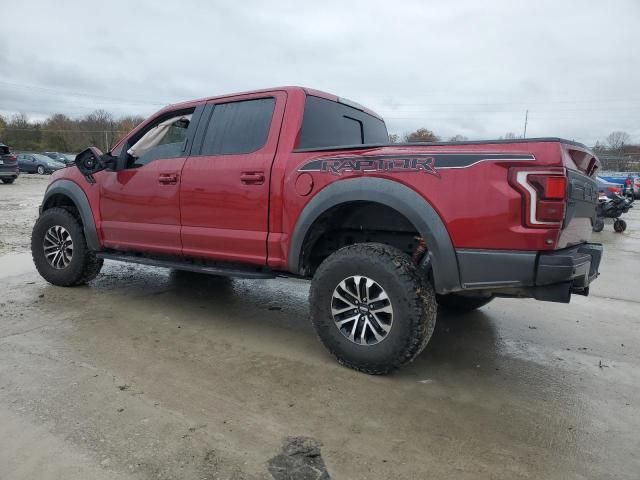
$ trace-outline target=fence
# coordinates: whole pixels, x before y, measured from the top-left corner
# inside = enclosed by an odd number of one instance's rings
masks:
[[[602,170],[618,172],[640,172],[640,154],[622,155],[597,155],[602,164]]]

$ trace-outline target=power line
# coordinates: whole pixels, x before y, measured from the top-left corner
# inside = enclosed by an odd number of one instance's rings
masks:
[[[631,101],[640,102],[640,97],[625,97],[607,98],[599,97],[594,99],[587,99],[583,98],[579,99],[569,99],[565,98],[561,99],[535,100],[517,100],[500,102],[506,104],[526,104],[549,103],[595,103],[618,102],[627,102]],[[379,101],[393,103],[394,101],[392,96],[383,94],[361,95],[362,98],[379,98]],[[441,94],[424,95],[422,94],[413,94],[409,97],[412,99],[421,98],[429,98],[446,97]],[[468,104],[468,102],[456,102],[454,103],[445,103],[448,104]],[[464,95],[455,94],[456,98],[464,98]],[[411,101],[407,104],[413,104],[417,102]],[[499,102],[488,102],[491,103],[501,103]],[[472,99],[474,97],[468,97]]]
[[[49,129],[45,127],[42,127],[38,130],[34,124],[34,128],[15,128],[8,126],[5,128],[5,132],[10,131],[22,131],[35,132],[40,131],[40,133],[46,133],[50,132],[61,133],[101,133],[105,132],[114,133],[128,133],[128,131],[116,130],[84,130],[62,129]]]
[[[13,83],[12,82],[0,81],[0,84],[16,88],[34,89],[71,96],[79,97],[92,98],[122,102],[133,105],[133,104],[142,105],[153,105],[164,106],[171,103],[176,103],[174,102],[164,102],[140,100],[136,100],[113,97],[81,92],[55,89],[36,85]]]

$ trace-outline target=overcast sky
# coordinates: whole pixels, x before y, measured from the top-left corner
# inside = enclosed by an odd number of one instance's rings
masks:
[[[508,132],[522,133],[526,108],[530,110],[527,136],[561,136],[591,144],[614,130],[626,130],[640,143],[640,0],[511,1],[300,1],[113,1],[3,0],[0,33],[0,113],[6,116],[19,111],[39,120],[56,111],[78,117],[100,107],[117,115],[149,114],[170,102],[279,85],[302,85],[328,91],[369,106],[385,117],[390,132],[401,133],[425,126],[445,138],[459,133],[472,139],[495,138]]]

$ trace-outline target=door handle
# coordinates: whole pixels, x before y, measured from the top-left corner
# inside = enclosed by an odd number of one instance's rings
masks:
[[[173,185],[177,184],[178,180],[178,174],[176,173],[160,173],[159,176],[158,180],[160,184],[167,185]]]
[[[240,177],[242,184],[249,185],[260,185],[264,183],[265,179],[264,172],[242,172]]]

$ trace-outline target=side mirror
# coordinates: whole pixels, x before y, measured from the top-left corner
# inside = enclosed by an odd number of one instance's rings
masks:
[[[76,167],[77,167],[89,183],[95,183],[94,174],[106,169],[113,169],[115,166],[115,158],[108,154],[103,154],[97,147],[90,147],[76,156],[75,163]]]

